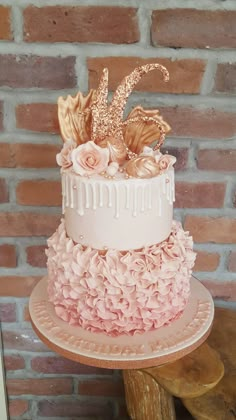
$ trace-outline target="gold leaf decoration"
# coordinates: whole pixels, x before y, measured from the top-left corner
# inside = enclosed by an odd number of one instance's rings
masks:
[[[120,164],[123,164],[126,159],[127,152],[126,149],[125,145],[118,140],[117,142],[115,139],[111,139],[110,141],[107,141],[107,146],[109,150],[110,156],[110,160],[116,162]]]
[[[145,145],[149,145],[156,141],[157,143],[154,149],[159,149],[163,142],[166,134],[170,129],[169,125],[164,121],[157,110],[145,110],[140,106],[135,108],[129,115],[127,119],[123,122],[123,113],[128,98],[135,86],[140,80],[144,74],[154,70],[159,70],[162,74],[163,78],[166,83],[169,79],[169,74],[166,68],[158,63],[148,64],[135,68],[134,71],[124,78],[114,93],[110,104],[108,104],[108,69],[104,69],[97,90],[91,90],[86,97],[80,91],[75,97],[69,96],[66,98],[60,97],[58,101],[58,114],[61,133],[63,141],[73,140],[79,145],[92,140],[100,147],[108,147],[110,154],[110,160],[122,164],[128,159],[131,161],[126,165],[131,176],[137,176],[141,178],[154,176],[159,172],[159,168],[153,157],[148,156],[138,158],[137,155],[142,152]]]
[[[130,160],[127,164],[125,169],[126,169],[127,174],[133,177],[144,178],[151,178],[159,174],[160,170],[159,166],[154,157],[150,156],[140,156]]]
[[[107,101],[108,95],[108,69],[104,68],[98,87],[97,91],[96,100],[92,104],[91,108],[92,112],[91,139],[98,145],[102,147],[106,147],[106,141],[104,142],[108,134],[108,119],[109,121],[108,112],[108,105]]]
[[[170,127],[163,119],[158,110],[145,110],[140,106],[138,106],[132,110],[123,124],[123,132],[124,140],[129,149],[133,152],[137,154],[142,153],[144,146],[148,146],[155,141],[159,141],[162,133],[164,132],[164,135],[170,131]]]
[[[61,134],[63,141],[65,142],[71,139],[75,141],[79,145],[88,141],[91,140],[91,134],[92,116],[90,107],[96,97],[96,91],[91,89],[87,96],[85,96],[80,92],[74,97],[69,95],[65,98],[59,96],[58,103],[58,115]]]
[[[161,72],[164,80],[166,83],[169,79],[169,73],[165,67],[157,63],[148,64],[135,68],[132,73],[125,77],[114,93],[109,109],[109,124],[108,128],[110,137],[116,133],[120,135],[122,141],[123,137],[122,132],[122,126],[123,114],[128,98],[135,86],[141,79],[145,74],[151,71],[156,70],[162,71]]]

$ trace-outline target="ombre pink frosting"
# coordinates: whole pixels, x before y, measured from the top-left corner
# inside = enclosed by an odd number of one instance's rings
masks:
[[[109,335],[114,336],[125,334],[143,333],[160,327],[179,317],[187,304],[190,292],[190,278],[195,259],[192,238],[182,228],[180,223],[174,221],[171,233],[167,240],[155,245],[144,248],[140,250],[122,251],[109,249],[103,256],[97,249],[88,248],[84,249],[80,244],[76,244],[66,235],[65,224],[63,219],[57,230],[48,241],[48,289],[49,299],[55,307],[55,311],[60,318],[71,325],[76,326],[95,332],[104,332]]]

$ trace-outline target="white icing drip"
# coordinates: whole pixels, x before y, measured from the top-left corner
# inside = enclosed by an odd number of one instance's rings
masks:
[[[96,190],[97,184],[90,184],[92,189],[92,209],[95,210],[96,210],[97,206],[97,192]]]
[[[130,208],[130,186],[126,184],[125,186],[126,194],[125,208],[128,209]]]
[[[66,213],[65,212],[65,175],[62,175],[62,214]]]
[[[166,177],[164,176],[162,176],[161,181],[162,186],[162,190],[163,194],[166,194]]]
[[[82,216],[84,215],[84,210],[83,193],[83,188],[85,188],[85,184],[82,182],[78,182],[77,185],[77,198],[78,210],[77,210],[79,215]]]
[[[133,193],[133,213],[132,213],[134,217],[137,216],[137,212],[138,198],[138,189],[134,184]]]
[[[103,184],[101,183],[98,184],[99,190],[99,207],[103,207]]]
[[[127,210],[131,210],[131,214],[135,217],[138,213],[152,210],[152,208],[156,209],[158,216],[162,216],[162,210],[165,205],[163,200],[167,200],[171,205],[175,199],[174,196],[175,189],[174,178],[174,171],[172,170],[151,181],[147,181],[143,183],[137,180],[137,183],[126,180],[117,182],[101,180],[91,180],[82,178],[77,176],[72,173],[62,173],[62,210],[64,214],[65,207],[75,208],[79,215],[83,216],[86,208],[96,210],[97,206],[101,208],[106,207],[115,209],[114,217],[120,218],[121,202]]]
[[[147,188],[148,196],[148,210],[151,210],[152,208],[152,186],[150,183]]]
[[[109,208],[112,207],[112,193],[111,184],[109,184],[108,186],[107,184],[108,196],[108,206]]]
[[[89,205],[89,184],[85,182],[84,184],[85,190],[85,207],[87,210],[90,206]]]
[[[65,206],[68,207],[69,205],[69,192],[70,194],[69,189],[69,177],[67,174],[65,177],[65,189],[66,201]]]
[[[145,186],[142,186],[141,189],[141,212],[144,212],[145,210]]]
[[[74,208],[74,192],[75,194],[74,186],[73,177],[70,176],[70,191],[71,195],[70,206],[72,208]]]
[[[73,188],[71,176],[70,174],[68,177],[68,185],[69,199],[68,206],[71,207],[71,204],[73,200]]]
[[[120,193],[119,195],[120,189],[119,187],[116,183],[115,188],[115,218],[119,218],[120,202]]]
[[[167,199],[170,203],[171,200],[170,191],[170,180],[168,176],[165,178],[166,186],[166,195]]]
[[[159,218],[162,214],[162,208],[161,191],[161,186],[163,189],[163,179],[159,181],[157,185],[157,189],[158,193],[157,196],[157,202],[158,214]]]
[[[175,188],[174,175],[174,171],[172,171],[171,174],[171,182],[172,198],[172,203],[175,202]]]

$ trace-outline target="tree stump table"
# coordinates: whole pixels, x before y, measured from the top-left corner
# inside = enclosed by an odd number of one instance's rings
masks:
[[[198,397],[214,387],[219,381],[223,374],[223,366],[217,353],[210,346],[205,344],[199,348],[209,335],[212,325],[214,313],[214,305],[210,294],[200,282],[192,277],[191,284],[191,297],[181,318],[168,325],[151,332],[129,336],[124,335],[113,338],[101,333],[91,333],[80,328],[70,326],[56,316],[53,306],[48,302],[47,293],[47,278],[45,277],[36,286],[30,298],[29,307],[32,325],[37,334],[48,347],[65,357],[88,365],[123,370],[127,407],[131,420],[172,420],[176,419],[172,395],[183,399],[194,398]]]
[[[207,343],[218,352],[224,365],[225,373],[224,375],[217,385],[203,394],[190,399],[185,396],[182,401],[193,417],[199,420],[236,420],[236,311],[222,308],[216,308],[214,321],[212,331],[207,340]]]

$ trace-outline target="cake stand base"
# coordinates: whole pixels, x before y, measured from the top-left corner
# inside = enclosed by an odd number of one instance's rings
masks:
[[[37,334],[46,345],[54,351],[69,359],[89,365],[103,368],[120,369],[135,369],[156,366],[182,358],[203,343],[209,334],[212,325],[214,313],[214,305],[211,295],[203,285],[192,276],[191,280],[191,295],[188,303],[181,317],[169,325],[161,327],[157,330],[132,336],[122,335],[118,337],[110,337],[102,333],[94,333],[86,331],[79,327],[72,327],[57,317],[52,304],[48,302],[47,289],[47,280],[45,276],[34,289],[30,298],[29,309],[33,327]]]

